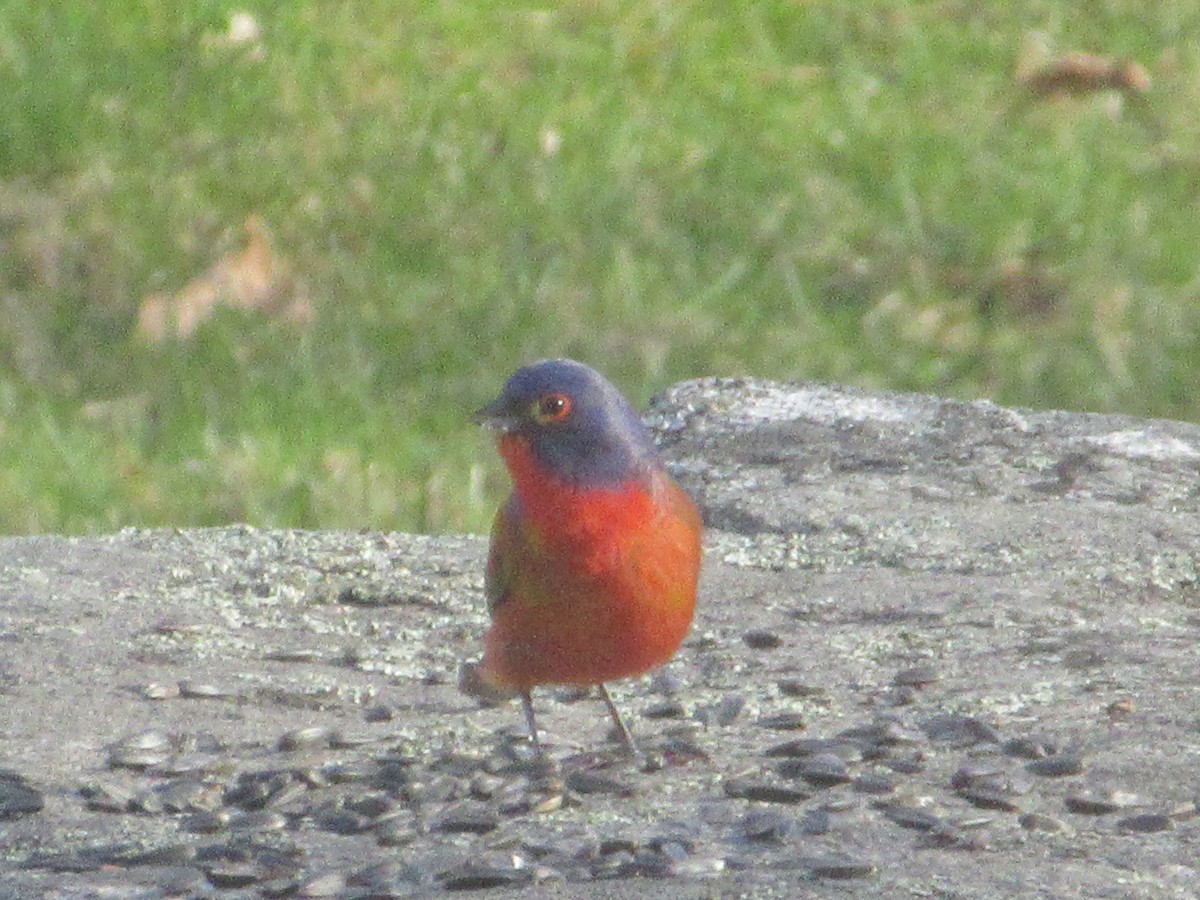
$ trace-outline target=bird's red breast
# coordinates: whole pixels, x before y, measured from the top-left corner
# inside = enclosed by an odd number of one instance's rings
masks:
[[[547,683],[588,685],[639,674],[668,661],[686,635],[693,616],[700,559],[701,520],[691,499],[656,465],[622,483],[589,486],[558,477],[541,464],[526,437],[512,432],[499,438],[500,450],[513,481],[513,495],[498,514],[493,531],[487,581],[492,623],[485,639],[482,675],[495,683],[522,691]]]

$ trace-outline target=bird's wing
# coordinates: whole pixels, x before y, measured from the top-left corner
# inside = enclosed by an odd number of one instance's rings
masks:
[[[485,593],[488,603],[488,609],[491,613],[508,598],[512,582],[515,552],[520,538],[520,527],[516,499],[514,495],[498,510],[492,528],[489,555],[485,575]]]

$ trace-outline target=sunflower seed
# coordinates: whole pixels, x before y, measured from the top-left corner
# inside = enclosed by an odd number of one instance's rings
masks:
[[[815,877],[833,880],[850,880],[870,877],[876,873],[878,867],[873,863],[864,860],[844,859],[814,861],[806,864]]]
[[[779,648],[783,643],[783,638],[775,632],[767,629],[754,629],[744,633],[742,637],[743,641],[750,649],[759,650],[769,650]]]
[[[767,809],[765,810],[755,810],[748,813],[739,821],[738,828],[743,837],[751,842],[778,843],[791,829],[794,821],[775,810]]]
[[[808,725],[802,714],[789,712],[770,715],[760,718],[757,724],[762,727],[780,731],[796,731],[805,729]]]
[[[1081,757],[1077,755],[1064,753],[1031,760],[1025,767],[1032,774],[1044,777],[1067,777],[1081,774],[1084,770],[1084,763]]]
[[[895,802],[883,802],[875,805],[889,820],[903,827],[927,831],[944,824],[942,818],[937,815],[926,810]]]
[[[0,775],[0,820],[12,819],[42,811],[44,804],[43,794],[29,785],[23,776],[5,769]]]
[[[883,773],[872,772],[860,774],[854,779],[853,784],[855,790],[864,793],[881,795],[891,793],[896,789],[897,784],[896,780]]]
[[[432,826],[432,830],[455,834],[484,834],[497,828],[500,823],[500,817],[495,809],[490,806],[474,801],[467,801],[446,811]]]
[[[1137,804],[1139,799],[1133,794],[1124,791],[1104,789],[1091,789],[1081,791],[1070,795],[1065,798],[1065,804],[1069,810],[1078,814],[1091,815],[1106,815]]]
[[[1117,828],[1124,833],[1150,833],[1170,830],[1175,827],[1174,822],[1169,815],[1158,813],[1146,813],[1123,818],[1117,821]]]
[[[1064,827],[1062,822],[1051,816],[1038,813],[1026,813],[1021,815],[1018,819],[1019,824],[1027,830],[1037,830],[1051,832],[1061,831]]]
[[[277,742],[277,749],[281,752],[292,752],[329,746],[332,730],[323,726],[310,726],[291,730],[281,735]]]
[[[852,779],[844,760],[832,753],[822,753],[804,758],[786,761],[780,764],[777,770],[782,776],[790,778],[800,778],[817,787],[830,787],[835,785],[849,783]]]
[[[900,686],[905,686],[921,688],[940,680],[940,676],[932,666],[920,665],[898,671],[893,678],[893,684]]]
[[[149,683],[142,688],[142,695],[145,699],[154,700],[161,700],[174,699],[179,697],[181,693],[178,683]]]
[[[597,794],[608,794],[627,797],[634,795],[634,788],[627,783],[603,774],[581,770],[577,770],[569,773],[566,779],[566,788],[582,795]]]
[[[724,793],[731,798],[753,800],[761,802],[791,804],[803,802],[811,797],[811,793],[802,789],[780,785],[756,779],[735,776],[724,780]]]

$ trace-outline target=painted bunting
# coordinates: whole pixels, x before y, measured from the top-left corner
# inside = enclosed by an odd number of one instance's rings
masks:
[[[701,556],[701,519],[690,497],[667,475],[649,434],[631,405],[611,383],[592,368],[569,359],[540,361],[514,372],[498,397],[477,412],[473,420],[498,432],[498,448],[512,480],[512,493],[495,518],[485,581],[491,620],[478,673],[486,684],[520,694],[532,743],[541,751],[530,690],[544,684],[597,685],[627,752],[637,754],[636,745],[603,683],[641,674],[668,661],[679,647],[692,622]]]

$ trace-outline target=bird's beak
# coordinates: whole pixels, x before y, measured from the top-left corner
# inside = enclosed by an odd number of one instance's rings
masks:
[[[488,429],[502,433],[506,433],[516,430],[520,423],[519,417],[515,414],[506,398],[501,395],[475,412],[471,417],[471,421]]]

